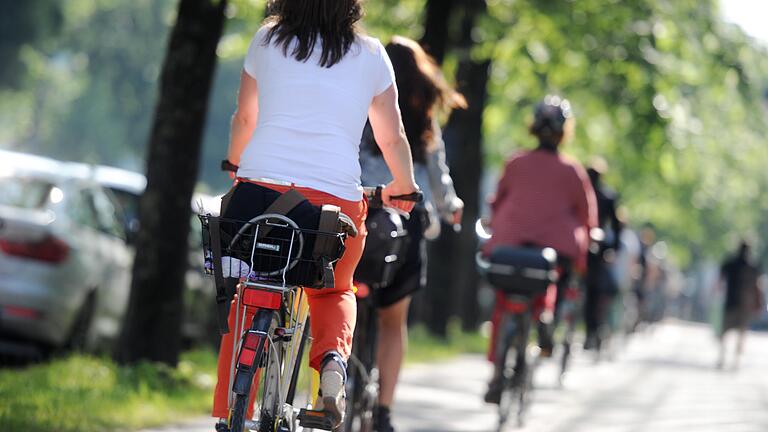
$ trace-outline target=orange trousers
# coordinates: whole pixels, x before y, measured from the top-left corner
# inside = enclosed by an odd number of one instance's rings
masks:
[[[355,223],[359,232],[358,237],[346,239],[346,251],[335,267],[335,287],[330,289],[306,289],[311,319],[311,329],[312,342],[310,350],[310,367],[319,370],[322,359],[329,352],[338,352],[347,360],[350,354],[356,320],[356,300],[353,290],[353,277],[355,269],[362,255],[366,234],[365,221],[368,207],[367,200],[355,201],[344,200],[326,193],[307,188],[294,187],[314,205],[329,204],[339,206],[342,212],[349,216]],[[232,353],[239,342],[242,332],[235,333],[235,307],[233,302],[229,316],[230,332],[222,337],[218,360],[218,380],[215,388],[212,417],[224,418],[228,417],[228,397],[230,389],[230,370]],[[291,187],[261,183],[257,184],[283,193]],[[250,326],[255,310],[246,310],[246,326]],[[255,400],[256,384],[251,389],[250,402]],[[248,418],[253,418],[252,405],[247,414]],[[258,382],[258,377],[253,381]]]

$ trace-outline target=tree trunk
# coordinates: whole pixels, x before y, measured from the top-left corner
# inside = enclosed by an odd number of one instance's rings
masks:
[[[223,30],[227,0],[180,0],[177,19],[171,35],[161,77],[159,98],[150,137],[147,160],[147,188],[140,202],[140,217],[141,229],[137,238],[131,295],[120,342],[114,354],[116,360],[122,363],[132,363],[143,359],[176,365],[181,347],[181,324],[183,309],[183,290],[185,273],[188,267],[188,238],[190,227],[191,198],[197,177],[200,151],[209,94],[217,60],[216,49]]]
[[[455,237],[454,259],[456,264],[451,267],[457,272],[457,276],[452,280],[459,304],[458,311],[464,331],[476,330],[479,323],[478,290],[479,275],[476,270],[474,257],[477,250],[477,239],[474,229],[474,222],[480,215],[481,198],[480,191],[483,168],[482,133],[482,119],[487,97],[487,85],[490,68],[490,60],[477,62],[469,60],[460,63],[457,75],[458,86],[469,102],[469,109],[465,111],[457,111],[452,120],[450,127],[456,129],[456,139],[453,144],[454,152],[449,162],[453,172],[462,173],[455,183],[457,193],[465,202],[463,221],[464,229]]]
[[[447,48],[449,47],[450,23],[451,14],[457,1],[453,0],[428,0],[426,7],[424,19],[424,33],[420,41],[420,43],[431,56],[434,57],[438,64],[442,64]]]
[[[453,303],[451,294],[445,290],[451,287],[450,280],[452,275],[446,273],[445,268],[435,258],[439,256],[436,248],[443,244],[439,239],[428,244],[428,254],[430,258],[427,263],[428,281],[426,289],[417,293],[414,297],[409,312],[409,323],[425,323],[432,334],[444,337],[447,336],[447,326],[448,316],[453,313]],[[450,46],[450,20],[456,4],[456,0],[428,0],[424,17],[424,33],[420,42],[427,52],[434,57],[438,64],[442,63],[446,52]],[[443,231],[447,231],[452,228],[444,224]]]
[[[472,33],[477,20],[486,10],[485,0],[461,0],[459,6],[463,13],[459,42],[457,48],[460,59],[456,77],[458,89],[466,98],[469,106],[468,110],[457,110],[452,113],[444,134],[449,164],[457,193],[465,203],[461,234],[445,228],[441,237],[430,245],[430,259],[431,263],[426,294],[430,306],[427,310],[426,323],[430,333],[446,337],[450,318],[459,315],[464,330],[475,330],[479,320],[477,292],[478,280],[474,259],[477,245],[473,225],[479,215],[480,203],[480,186],[483,165],[482,144],[482,117],[487,97],[487,85],[491,61],[473,61],[469,55],[473,44]]]

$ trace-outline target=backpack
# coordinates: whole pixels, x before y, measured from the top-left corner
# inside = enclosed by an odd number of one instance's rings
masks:
[[[402,217],[394,210],[387,208],[369,210],[366,222],[367,231],[366,244],[360,261],[355,271],[354,280],[365,284],[374,289],[390,285],[397,271],[403,263],[403,255],[407,249],[409,239],[407,231],[404,226]]]

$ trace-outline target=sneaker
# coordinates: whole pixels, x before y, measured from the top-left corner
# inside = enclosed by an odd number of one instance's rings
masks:
[[[321,367],[320,382],[320,390],[316,409],[324,411],[334,419],[334,428],[338,427],[343,421],[345,410],[346,397],[345,392],[346,370],[346,366],[344,361],[339,354],[334,353],[326,356]]]
[[[389,407],[383,406],[375,406],[373,413],[373,432],[395,432],[394,428],[391,422],[391,412]]]

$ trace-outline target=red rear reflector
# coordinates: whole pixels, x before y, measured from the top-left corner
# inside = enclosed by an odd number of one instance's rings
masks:
[[[25,307],[17,306],[4,306],[2,309],[2,314],[11,317],[31,319],[36,319],[41,316],[41,312],[35,309]]]
[[[282,294],[278,292],[269,292],[246,287],[243,293],[243,304],[250,307],[276,310],[280,308],[282,298]]]
[[[238,362],[239,364],[251,367],[254,363],[256,355],[264,338],[264,335],[249,331],[245,334]]]
[[[66,259],[70,249],[68,245],[55,237],[49,235],[38,241],[13,241],[5,239],[0,239],[0,250],[9,255],[52,263],[60,263]]]
[[[252,350],[245,349],[241,350],[241,351],[238,363],[244,365],[249,366],[249,367],[253,365],[255,357],[256,352]]]
[[[243,346],[248,349],[255,351],[258,347],[260,340],[262,339],[260,335],[253,333],[246,333],[245,340],[244,338]]]

